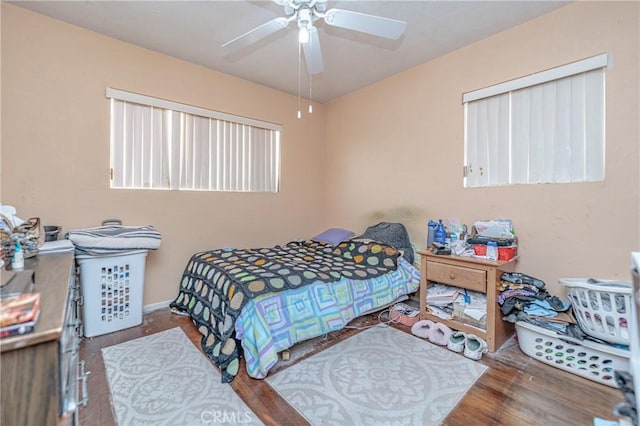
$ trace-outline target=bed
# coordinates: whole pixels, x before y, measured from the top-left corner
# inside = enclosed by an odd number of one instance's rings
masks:
[[[194,254],[186,265],[177,297],[170,305],[174,312],[189,316],[202,335],[201,344],[203,351],[221,370],[223,382],[231,382],[238,372],[240,355],[244,355],[248,375],[261,380],[278,361],[278,353],[302,341],[341,329],[356,317],[381,309],[417,290],[419,286],[419,272],[394,248],[381,242],[365,239],[349,239],[336,245],[314,240],[291,242],[285,245],[266,248],[246,249],[217,249]]]

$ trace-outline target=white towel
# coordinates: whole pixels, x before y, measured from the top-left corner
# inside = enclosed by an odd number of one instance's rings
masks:
[[[60,240],[45,242],[39,249],[39,254],[57,253],[73,251],[74,247],[73,243],[69,240]]]
[[[161,234],[151,226],[139,226],[141,227],[113,225],[115,226],[104,226],[72,231],[68,232],[68,238],[74,245],[76,249],[88,254],[107,254],[117,252],[144,249],[150,249],[154,250],[159,248],[161,241]]]

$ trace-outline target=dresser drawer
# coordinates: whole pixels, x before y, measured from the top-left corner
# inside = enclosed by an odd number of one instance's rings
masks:
[[[427,280],[442,283],[480,292],[486,292],[486,271],[451,265],[434,262],[427,262]]]

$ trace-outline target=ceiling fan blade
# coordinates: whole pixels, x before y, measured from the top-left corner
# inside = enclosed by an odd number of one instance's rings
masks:
[[[241,48],[245,47],[287,26],[291,20],[283,17],[278,17],[259,26],[223,44],[222,47]]]
[[[314,75],[323,72],[323,61],[317,29],[314,27],[309,28],[309,38],[308,42],[303,44],[303,49],[308,73]]]
[[[324,19],[327,24],[334,26],[366,33],[390,39],[397,39],[402,36],[406,28],[406,22],[394,19],[356,12],[352,11],[332,8],[328,10],[324,15]]]

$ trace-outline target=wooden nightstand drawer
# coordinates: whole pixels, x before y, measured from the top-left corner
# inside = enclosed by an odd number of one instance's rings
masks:
[[[482,270],[438,263],[436,262],[428,262],[427,275],[427,280],[434,281],[484,293],[486,292],[486,271]]]

